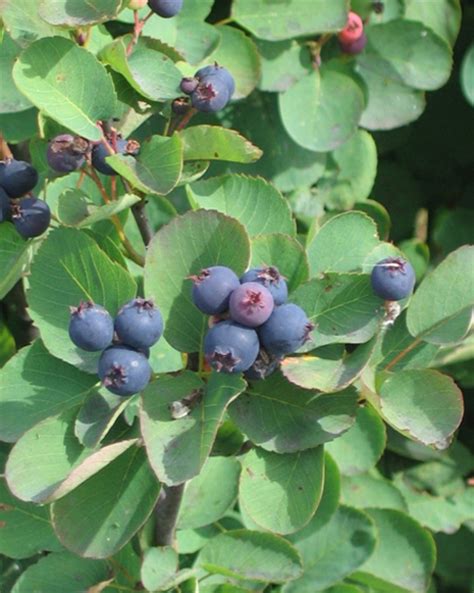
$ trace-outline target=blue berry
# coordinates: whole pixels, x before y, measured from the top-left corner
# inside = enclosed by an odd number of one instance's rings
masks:
[[[204,351],[207,362],[218,372],[235,373],[245,371],[250,368],[255,361],[259,351],[259,343],[258,336],[255,330],[244,326],[229,320],[219,323],[208,330],[204,340]]]
[[[204,313],[210,315],[216,315],[225,311],[228,309],[230,296],[233,291],[241,285],[236,274],[229,268],[222,266],[214,266],[202,270],[198,275],[189,277],[194,281],[192,293],[193,303]]]
[[[139,392],[146,388],[150,380],[152,371],[147,359],[144,354],[126,346],[118,345],[106,349],[102,354],[99,360],[98,369],[98,375],[104,386],[113,393],[120,396],[129,396]]]
[[[229,90],[226,82],[215,76],[210,76],[202,79],[191,95],[192,106],[199,111],[204,112],[216,112],[224,108],[227,104],[230,98]]]
[[[180,89],[183,93],[187,95],[191,95],[197,87],[200,81],[195,78],[191,78],[187,77],[188,78],[183,78],[180,84]]]
[[[148,4],[151,10],[160,16],[164,18],[170,18],[176,16],[181,10],[183,6],[183,0],[148,0]]]
[[[339,41],[340,48],[342,52],[351,55],[355,55],[362,52],[365,47],[367,43],[367,37],[364,31],[361,36],[357,39],[353,41]]]
[[[13,205],[11,209],[12,215],[12,220],[17,230],[22,237],[27,238],[31,238],[39,236],[47,230],[51,219],[51,213],[48,205],[42,200],[32,197],[23,199],[17,204]]]
[[[112,342],[114,330],[113,320],[109,313],[102,307],[89,301],[83,302],[77,307],[71,307],[71,316],[69,326],[69,334],[71,341],[78,347],[89,352],[105,350]]]
[[[47,160],[50,167],[57,172],[68,173],[79,169],[85,162],[86,154],[89,148],[89,144],[87,140],[77,136],[73,136],[69,134],[63,134],[56,137],[49,143],[47,151]]]
[[[281,361],[281,357],[269,354],[264,350],[262,349],[253,365],[244,373],[245,378],[251,381],[261,380],[266,378],[278,369]]]
[[[0,187],[0,222],[10,220],[11,216],[11,207],[10,200],[6,192]]]
[[[8,159],[0,163],[0,185],[11,198],[17,198],[22,196],[33,190],[38,182],[38,174],[36,170],[31,164],[24,161],[18,161],[14,159]]]
[[[101,173],[109,176],[116,175],[116,171],[104,160],[111,154],[104,143],[95,145],[92,151],[92,165]],[[117,138],[115,144],[116,153],[136,156],[139,150],[139,145],[136,141]],[[113,144],[109,140],[109,144]]]
[[[118,337],[122,343],[137,349],[145,349],[150,347],[156,343],[160,338],[163,332],[163,320],[159,309],[154,305],[153,301],[140,298],[136,298],[125,304],[119,311],[115,320],[115,330]]]
[[[275,305],[280,305],[286,302],[288,295],[288,290],[286,282],[283,276],[279,272],[277,268],[273,266],[268,267],[254,268],[244,273],[240,280],[241,283],[250,282],[256,282],[261,284],[269,290],[274,300]]]
[[[413,268],[409,262],[399,257],[389,257],[380,261],[374,266],[371,276],[371,282],[374,293],[385,300],[392,301],[398,301],[410,295],[413,290],[415,283],[415,273]]]
[[[271,294],[268,289],[261,284],[254,282],[248,282],[241,285],[232,292],[229,303],[229,310],[231,318],[235,321],[243,325],[250,327],[257,327],[263,324],[270,316],[274,307],[274,302]]]
[[[220,66],[216,63],[202,68],[196,72],[195,77],[196,78],[201,81],[209,77],[215,76],[221,79],[226,84],[229,91],[229,97],[232,97],[235,91],[235,81],[231,73],[224,67]]]
[[[314,327],[307,317],[305,312],[298,306],[294,304],[284,304],[275,308],[268,321],[261,326],[258,331],[261,343],[265,350],[269,353],[277,356],[281,356],[295,352],[309,339],[309,335]]]

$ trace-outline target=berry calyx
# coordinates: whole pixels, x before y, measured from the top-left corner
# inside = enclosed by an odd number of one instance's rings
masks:
[[[229,89],[226,82],[215,76],[210,76],[202,79],[191,95],[192,106],[199,111],[204,112],[216,112],[224,108],[227,104],[230,98]]]
[[[235,81],[231,73],[226,68],[216,63],[215,64],[204,67],[198,70],[195,74],[195,79],[198,79],[198,81],[203,81],[215,77],[219,79],[226,84],[229,92],[229,98],[231,98],[235,91]]]
[[[341,43],[351,43],[355,41],[361,37],[363,33],[364,28],[363,23],[361,17],[356,13],[350,10],[347,20],[346,25],[343,30],[338,33],[338,38]]]

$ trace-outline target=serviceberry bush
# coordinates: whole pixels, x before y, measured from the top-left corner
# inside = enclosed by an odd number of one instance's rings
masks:
[[[0,587],[1,593],[110,593],[139,591],[183,593],[466,593],[473,589],[474,501],[473,365],[474,248],[472,242],[474,60],[472,4],[450,0],[0,0]]]

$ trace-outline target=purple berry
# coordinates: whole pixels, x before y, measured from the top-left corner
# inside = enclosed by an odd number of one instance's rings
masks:
[[[24,198],[12,206],[11,210],[12,214],[12,220],[19,234],[25,238],[31,238],[39,236],[45,232],[50,224],[51,214],[49,207],[44,201],[33,197]]]
[[[227,104],[230,98],[230,94],[226,82],[215,76],[211,76],[206,78],[203,78],[192,94],[191,99],[193,107],[199,111],[204,112],[216,112],[224,108]]]
[[[144,354],[128,347],[119,345],[108,348],[103,352],[99,360],[98,369],[98,375],[104,386],[113,393],[120,396],[129,396],[139,392],[146,388],[150,380],[152,371],[147,359]]]
[[[81,302],[78,307],[71,307],[71,316],[69,326],[69,335],[72,342],[78,347],[88,352],[101,351],[108,347],[112,342],[114,330],[113,320],[109,313],[104,308],[89,301],[87,302]]]
[[[141,298],[136,298],[125,304],[118,313],[115,319],[115,330],[118,337],[122,343],[137,349],[145,349],[154,345],[160,338],[163,332],[163,320],[159,309],[154,305],[153,301]]]
[[[170,18],[176,16],[181,10],[183,6],[183,0],[148,0],[148,4],[151,10],[160,16],[164,18]]]
[[[385,300],[392,301],[398,301],[410,295],[414,287],[416,278],[414,270],[409,262],[399,257],[389,257],[380,261],[374,266],[371,276],[371,282],[374,293]]]
[[[95,145],[92,151],[92,165],[101,173],[109,176],[116,175],[116,171],[104,160],[111,154],[104,143]],[[121,138],[117,138],[115,148],[117,153],[131,155],[135,156],[139,151],[139,144],[133,140],[126,140]],[[108,144],[112,144],[110,140]]]
[[[81,137],[75,136],[68,134],[63,134],[56,137],[49,143],[47,151],[47,160],[50,167],[54,170],[63,173],[68,173],[79,169],[85,162],[86,155],[89,148],[89,142]]]
[[[207,333],[204,340],[204,349],[206,360],[216,372],[235,373],[245,371],[250,368],[255,361],[259,351],[259,341],[256,331],[252,329],[229,320],[219,323],[211,328]]]
[[[346,42],[342,41],[338,41],[342,52],[347,54],[354,55],[358,54],[358,53],[362,52],[366,45],[367,41],[367,37],[364,31],[361,36],[357,39],[353,41],[348,41]]]
[[[295,352],[309,339],[309,335],[314,327],[306,315],[303,309],[294,304],[284,304],[275,308],[268,321],[261,326],[258,331],[261,343],[265,350],[269,353],[277,356],[281,356]]]
[[[10,200],[6,192],[0,187],[0,222],[7,221],[11,219],[11,205]]]
[[[196,72],[195,76],[199,81],[215,76],[220,79],[226,84],[229,91],[229,99],[234,94],[235,90],[235,81],[231,73],[224,67],[220,66],[216,63],[202,68]]]
[[[197,78],[192,78],[186,77],[188,78],[183,78],[180,85],[180,89],[183,93],[187,95],[191,95],[195,90],[199,83],[199,79],[198,81]]]
[[[38,174],[36,170],[30,163],[23,161],[18,161],[14,159],[8,159],[0,162],[0,185],[11,198],[17,198],[22,196],[33,190],[38,182]]]
[[[274,307],[274,302],[270,291],[261,284],[254,282],[248,282],[241,285],[232,292],[229,303],[229,311],[232,319],[241,324],[250,327],[257,327],[263,324],[270,316]]]
[[[275,305],[280,305],[286,302],[288,295],[288,290],[286,282],[283,276],[279,272],[277,268],[273,266],[268,267],[254,268],[249,270],[242,275],[240,279],[240,283],[251,282],[256,282],[261,284],[267,288],[272,295]]]
[[[210,315],[215,315],[222,313],[228,309],[230,296],[233,291],[241,285],[236,274],[229,268],[222,266],[214,266],[201,270],[198,275],[189,277],[194,283],[192,293],[193,303],[204,313]]]

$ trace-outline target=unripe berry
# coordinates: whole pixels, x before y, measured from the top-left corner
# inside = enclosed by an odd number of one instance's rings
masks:
[[[343,30],[338,33],[338,38],[341,43],[351,43],[355,41],[360,38],[363,33],[363,24],[362,20],[358,14],[354,12],[350,11],[348,15],[347,23]]]

